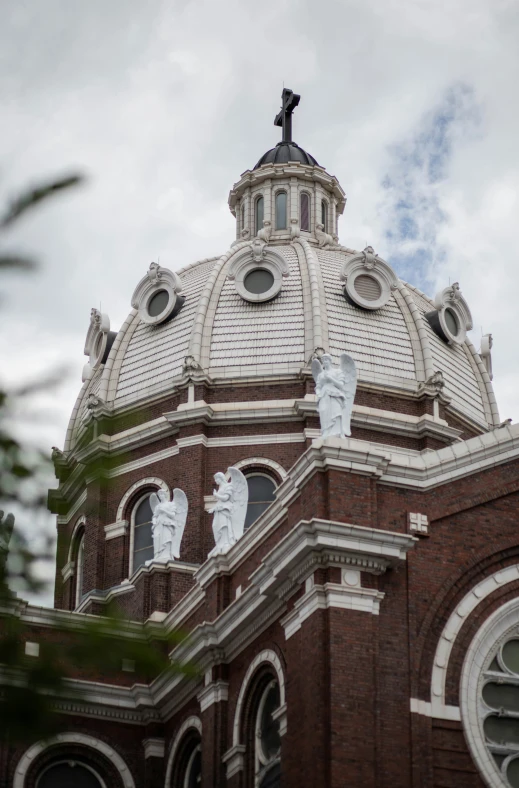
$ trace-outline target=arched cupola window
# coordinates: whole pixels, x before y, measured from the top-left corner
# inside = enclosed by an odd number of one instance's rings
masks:
[[[245,228],[245,204],[243,201],[241,208],[241,230],[243,231]]]
[[[287,225],[287,194],[285,191],[281,191],[276,194],[275,201],[276,230],[286,229]]]
[[[264,198],[260,195],[255,202],[255,232],[256,236],[260,229],[261,230],[263,226],[264,216]]]
[[[310,198],[307,193],[303,192],[300,196],[300,229],[304,231],[310,231]]]
[[[152,512],[150,504],[150,491],[138,500],[132,511],[131,534],[131,560],[130,575],[140,567],[144,565],[147,560],[152,560],[154,555],[152,532]]]
[[[252,470],[246,477],[247,481],[249,494],[247,512],[244,527],[246,531],[270,505],[275,499],[276,484],[271,477],[266,474]]]
[[[328,233],[328,205],[326,201],[322,199],[321,204],[321,222],[323,226],[323,231]]]

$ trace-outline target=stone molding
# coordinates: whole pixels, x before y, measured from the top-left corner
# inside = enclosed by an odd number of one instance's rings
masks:
[[[106,541],[123,536],[127,533],[129,524],[127,520],[120,520],[108,525],[104,526],[105,536]]]
[[[124,788],[135,788],[135,783],[127,765],[121,756],[105,742],[86,734],[75,732],[66,732],[44,741],[31,745],[21,758],[15,770],[13,782],[13,788],[24,788],[26,775],[36,758],[47,749],[53,746],[63,744],[79,744],[94,750],[105,756],[118,771]]]
[[[435,704],[434,709],[430,702],[414,698],[410,698],[410,709],[411,713],[419,714],[430,718],[441,719],[452,721],[461,721],[460,709],[456,706]]]
[[[148,759],[149,757],[164,758],[165,754],[165,742],[164,738],[148,738],[143,740],[144,754],[145,759]]]
[[[61,571],[63,582],[65,582],[74,575],[75,567],[75,561],[71,561],[69,560],[62,569]],[[72,545],[72,539],[71,542]]]
[[[241,735],[241,722],[242,710],[248,688],[253,677],[257,669],[263,664],[269,664],[274,670],[278,681],[280,696],[280,708],[286,707],[286,686],[283,667],[280,659],[277,653],[272,649],[265,649],[258,653],[251,662],[242,681],[235,709],[233,728],[233,748],[239,746]],[[286,720],[283,726],[285,734],[286,731]]]
[[[380,603],[386,594],[370,588],[348,588],[341,584],[327,583],[323,586],[314,585],[301,599],[297,600],[292,611],[280,621],[285,631],[285,639],[287,640],[299,630],[304,622],[316,611],[334,608],[357,610],[375,615],[379,614]]]
[[[392,293],[399,286],[399,280],[390,265],[376,254],[371,246],[367,246],[362,252],[357,253],[346,259],[341,268],[340,278],[344,285],[344,289],[348,296],[357,304],[365,309],[376,310],[381,308],[390,300]],[[367,276],[375,280],[380,288],[380,297],[376,300],[370,301],[361,296],[355,288],[355,280],[360,276]]]
[[[228,690],[229,682],[219,679],[218,681],[212,682],[203,688],[203,690],[197,695],[197,699],[200,704],[200,709],[201,713],[205,712],[213,704],[228,700]]]
[[[226,766],[226,775],[228,781],[235,775],[244,770],[245,762],[245,757],[246,747],[241,743],[230,748],[222,757],[222,761]]]
[[[456,606],[445,625],[438,641],[434,658],[431,679],[431,694],[432,716],[435,716],[436,706],[445,706],[446,682],[450,657],[457,637],[462,627],[469,617],[481,602],[500,587],[519,579],[519,564],[514,564],[501,569],[486,577],[473,587]]]
[[[158,477],[147,477],[137,481],[132,485],[128,489],[124,494],[119,504],[117,511],[116,522],[122,522],[127,504],[131,497],[140,489],[147,486],[155,486],[159,489],[169,494],[171,493],[168,485],[165,481]]]

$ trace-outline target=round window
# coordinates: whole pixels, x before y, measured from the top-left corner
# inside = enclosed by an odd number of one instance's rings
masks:
[[[382,293],[382,289],[378,281],[373,277],[365,274],[361,274],[355,278],[354,287],[359,296],[367,301],[378,301],[381,297]]]
[[[260,268],[251,271],[245,276],[244,285],[247,291],[254,294],[262,294],[268,292],[274,284],[274,277],[272,273],[265,269]]]
[[[151,317],[156,317],[162,313],[167,308],[169,301],[170,297],[169,292],[163,289],[156,292],[149,301],[147,309],[148,313]]]
[[[457,317],[452,309],[446,308],[444,314],[446,327],[452,336],[456,337],[459,332],[459,325]]]

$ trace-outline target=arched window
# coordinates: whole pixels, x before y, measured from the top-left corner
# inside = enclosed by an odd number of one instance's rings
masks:
[[[255,233],[256,235],[263,226],[264,216],[264,200],[263,196],[259,196],[256,200],[255,205]]]
[[[286,192],[282,191],[276,194],[275,201],[276,227],[277,230],[286,229],[287,223],[287,196]]]
[[[307,193],[303,192],[300,196],[300,229],[304,231],[310,231],[310,199]]]
[[[199,788],[202,784],[202,765],[201,740],[199,732],[194,729],[190,729],[181,742],[174,761],[170,780],[168,784],[170,788]]]
[[[69,788],[73,785],[76,788],[107,788],[106,783],[102,780],[94,769],[89,766],[74,759],[68,759],[53,764],[41,772],[36,782],[36,788]]]
[[[245,227],[245,204],[243,201],[241,208],[241,229],[242,231]]]
[[[276,485],[270,476],[262,473],[251,473],[246,476],[249,494],[247,511],[244,528],[246,530],[255,522],[260,515],[275,499],[275,495]]]
[[[81,602],[84,594],[83,590],[84,588],[84,573],[85,551],[85,534],[84,531],[80,535],[77,549],[76,568],[76,578],[75,601],[75,607],[77,608]]]
[[[152,519],[152,513],[150,503],[150,493],[148,493],[138,501],[132,512],[131,551],[132,560],[131,573],[135,572],[140,566],[144,565],[147,560],[152,560],[154,555],[151,521]]]
[[[322,222],[324,232],[328,232],[328,206],[326,201],[322,199],[321,204],[321,224]]]
[[[281,741],[280,724],[277,713],[280,706],[280,694],[278,681],[270,674],[263,674],[252,696],[252,707],[251,728],[246,735],[247,743],[247,749],[251,745],[251,756],[247,768],[250,780],[252,770],[254,775],[253,785],[258,788],[278,788],[281,784]]]

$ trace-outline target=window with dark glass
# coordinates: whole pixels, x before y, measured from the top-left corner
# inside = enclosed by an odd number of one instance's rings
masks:
[[[281,745],[280,726],[275,714],[279,707],[280,700],[279,686],[277,680],[272,680],[267,686],[259,702],[256,720],[256,732],[255,741],[256,745],[255,760],[256,784],[261,788],[278,788],[281,783],[281,766],[280,757]]]
[[[310,199],[308,193],[302,193],[300,197],[300,226],[301,230],[308,231],[310,230]]]
[[[255,206],[255,233],[256,235],[263,226],[264,216],[264,199],[261,195],[256,199]]]
[[[247,511],[244,528],[246,531],[260,515],[275,499],[275,495],[276,485],[272,479],[264,475],[258,475],[252,474],[247,476],[248,491],[249,495],[248,502]]]
[[[276,230],[286,229],[287,223],[287,196],[286,192],[277,192],[275,200],[276,226]]]
[[[245,205],[243,202],[241,209],[241,229],[243,230],[245,227]]]
[[[322,222],[324,232],[328,232],[328,206],[325,200],[321,200],[321,224]]]
[[[512,788],[519,788],[519,638],[511,637],[502,644],[483,675],[481,694],[480,710],[487,747],[501,773],[504,785],[508,785]]]
[[[36,788],[72,788],[100,788],[103,784],[92,769],[81,763],[71,758],[64,762],[56,763],[45,769],[40,775],[36,782]]]
[[[202,768],[201,747],[200,743],[193,751],[190,756],[187,765],[184,779],[183,788],[199,788],[202,783]]]
[[[150,300],[148,306],[148,312],[151,317],[155,317],[159,315],[167,308],[170,298],[169,294],[166,290],[162,289],[154,294]]]
[[[133,536],[133,571],[135,571],[148,560],[152,560],[154,555],[152,533],[152,513],[148,494],[137,506],[134,513]]]
[[[76,565],[76,607],[79,605],[83,597],[84,573],[84,559],[85,541],[84,532],[80,538],[77,552]]]
[[[261,268],[253,270],[246,275],[244,279],[244,287],[250,292],[254,294],[260,294],[265,293],[270,290],[274,283],[274,276],[269,270]]]

